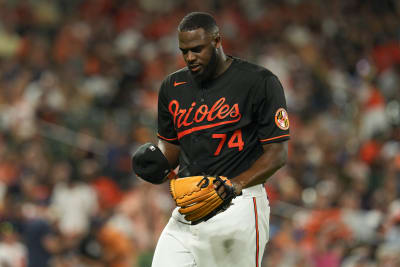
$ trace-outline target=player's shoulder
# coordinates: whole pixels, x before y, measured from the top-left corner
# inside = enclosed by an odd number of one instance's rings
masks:
[[[183,68],[177,70],[167,75],[163,81],[163,85],[167,87],[173,87],[174,82],[181,83],[187,82],[188,78],[189,71],[187,67],[183,67]]]
[[[277,76],[268,69],[262,66],[248,61],[240,58],[233,57],[235,64],[235,68],[240,72],[247,77],[252,77],[258,79],[265,79],[271,77],[275,77]]]

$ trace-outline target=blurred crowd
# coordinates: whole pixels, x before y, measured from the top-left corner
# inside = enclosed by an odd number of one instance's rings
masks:
[[[154,186],[141,181],[131,171],[130,155],[141,143],[156,142],[156,115],[158,90],[163,77],[184,65],[177,43],[176,27],[185,14],[192,11],[207,11],[215,15],[222,33],[224,52],[267,67],[279,77],[285,89],[290,119],[291,136],[288,164],[265,183],[271,205],[270,238],[263,261],[263,267],[362,267],[400,266],[400,3],[395,0],[341,0],[323,1],[301,0],[205,0],[201,1],[167,0],[0,0],[0,267],[64,267],[77,266],[142,267],[149,266],[157,239],[174,206],[166,185]]]

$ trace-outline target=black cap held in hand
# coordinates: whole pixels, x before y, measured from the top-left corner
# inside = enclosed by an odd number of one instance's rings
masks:
[[[133,170],[138,176],[146,181],[155,184],[159,184],[163,183],[166,179],[171,170],[171,168],[166,158],[159,148],[155,145],[151,143],[147,143],[140,146],[134,154],[132,158],[132,164]]]

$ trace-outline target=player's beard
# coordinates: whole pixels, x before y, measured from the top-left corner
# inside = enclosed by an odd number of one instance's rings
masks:
[[[212,79],[215,74],[217,67],[218,62],[217,59],[217,53],[215,48],[214,50],[213,48],[212,53],[209,63],[202,68],[204,68],[202,73],[198,73],[198,74],[191,72],[192,75],[195,81],[200,84],[209,80]]]

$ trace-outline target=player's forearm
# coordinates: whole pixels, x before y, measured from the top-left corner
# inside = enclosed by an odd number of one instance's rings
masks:
[[[167,159],[172,169],[177,168],[180,149],[181,148],[177,145],[174,145],[165,141],[159,139],[158,146],[163,153],[164,155]]]
[[[232,181],[235,187],[237,194],[243,189],[254,185],[263,183],[279,169],[286,164],[287,156],[287,142],[282,143],[274,143],[263,146],[264,152],[254,163],[249,169],[237,176],[233,177]]]

